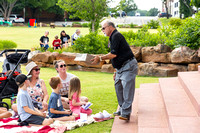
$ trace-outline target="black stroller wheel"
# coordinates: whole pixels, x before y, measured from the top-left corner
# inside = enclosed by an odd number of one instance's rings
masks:
[[[0,107],[4,107],[8,109],[6,110],[9,110],[9,106],[8,105],[6,102],[0,102]]]

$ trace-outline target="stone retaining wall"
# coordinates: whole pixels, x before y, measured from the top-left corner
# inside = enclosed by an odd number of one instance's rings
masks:
[[[173,50],[171,50],[168,46],[159,44],[157,46],[151,47],[137,47],[131,46],[131,50],[132,50],[138,62],[138,75],[146,76],[144,75],[151,76],[166,77],[177,76],[178,71],[179,72],[186,71],[197,71],[200,64],[200,50],[196,51],[184,46],[184,47],[177,48]],[[54,67],[53,62],[60,59],[64,60],[67,65],[69,70],[93,71],[104,72],[113,73],[114,69],[111,64],[110,60],[103,61],[96,65],[91,64],[91,62],[85,61],[74,61],[75,57],[76,57],[76,53],[68,53],[64,52],[60,54],[56,52],[51,53],[49,52],[39,53],[35,53],[35,55],[34,52],[29,55],[29,59],[36,62],[39,66],[44,67]]]

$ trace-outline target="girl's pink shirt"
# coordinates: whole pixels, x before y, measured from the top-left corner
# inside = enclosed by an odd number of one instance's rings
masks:
[[[74,100],[79,103],[80,101],[79,96],[77,96],[77,92],[76,92],[72,95],[72,99],[70,101],[69,99],[70,108],[73,112],[74,109],[80,109],[81,106],[73,106],[72,104],[72,100]]]

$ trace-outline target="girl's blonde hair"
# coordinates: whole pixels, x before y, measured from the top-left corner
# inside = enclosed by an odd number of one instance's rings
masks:
[[[70,84],[68,96],[69,100],[71,100],[72,99],[72,95],[76,92],[77,92],[77,96],[80,96],[81,90],[81,85],[80,81],[78,77],[74,77],[70,80]]]

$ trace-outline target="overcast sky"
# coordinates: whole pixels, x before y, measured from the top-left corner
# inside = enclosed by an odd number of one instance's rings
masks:
[[[162,7],[162,0],[134,0],[134,1],[138,7],[138,9],[145,10],[150,10],[150,9],[155,7],[156,8],[161,11]],[[113,0],[113,1],[110,5],[110,7],[114,7],[118,4],[120,0]]]

